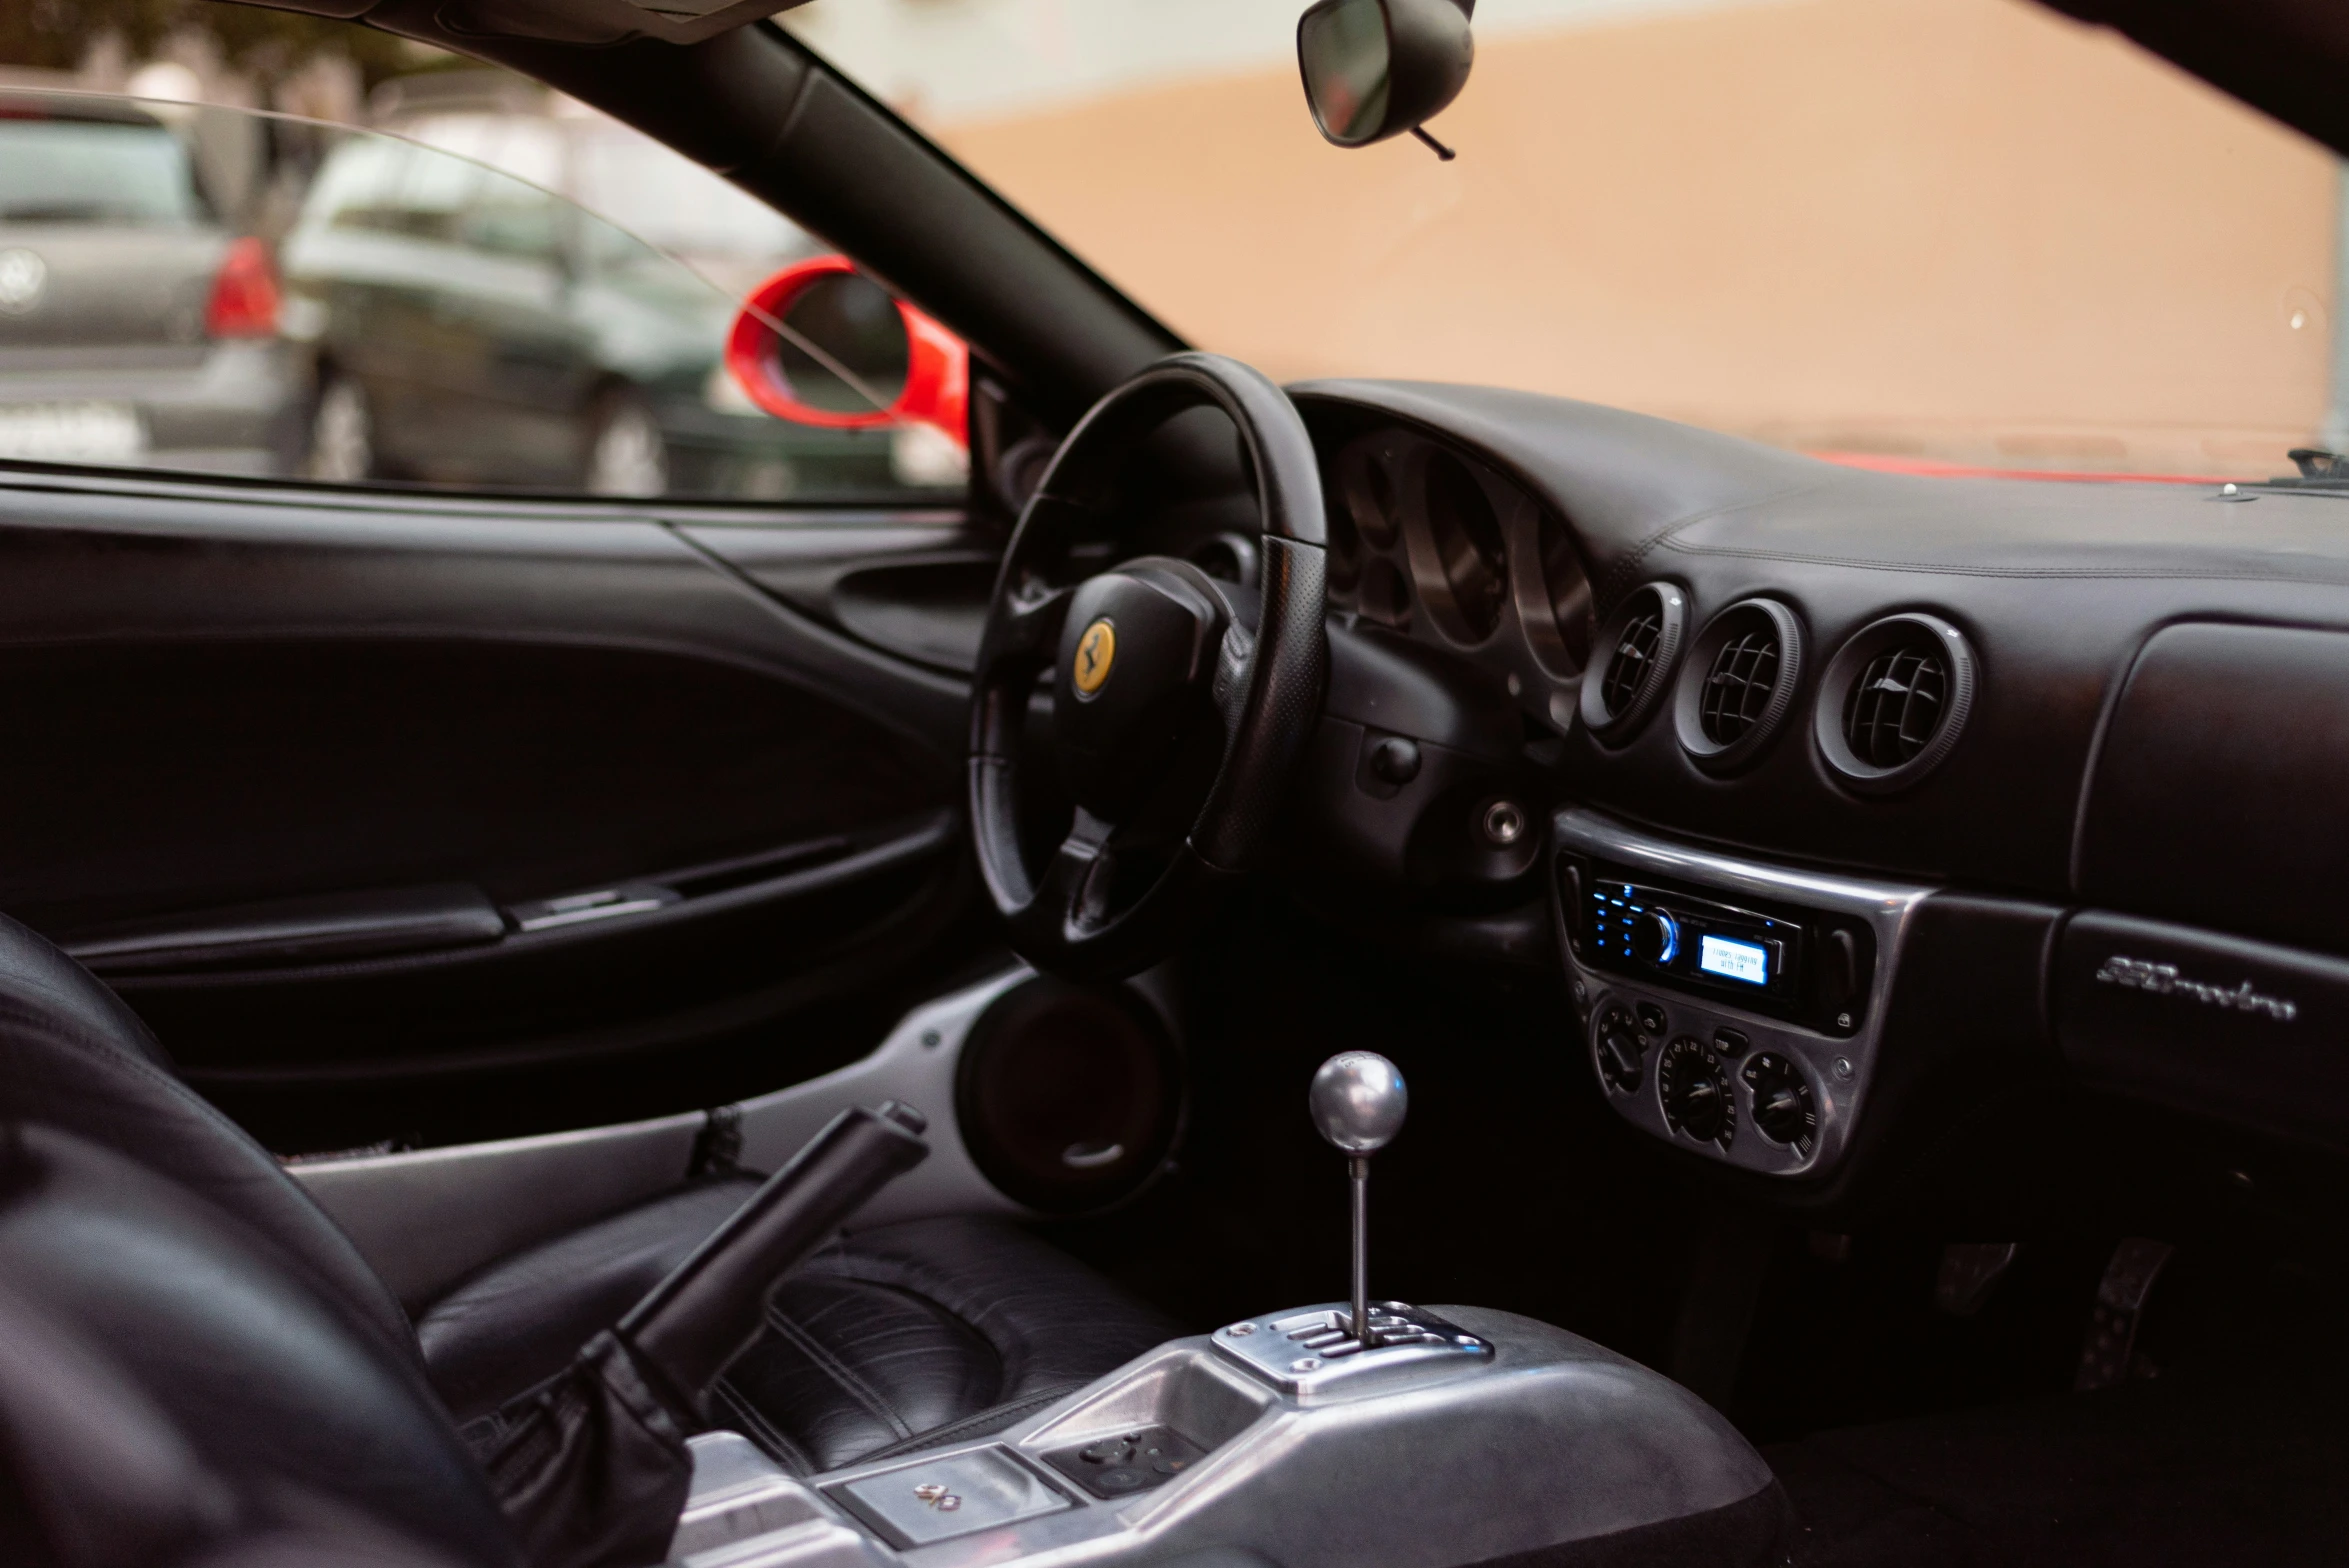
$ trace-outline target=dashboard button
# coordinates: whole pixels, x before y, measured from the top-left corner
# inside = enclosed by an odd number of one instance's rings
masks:
[[[1714,1047],[1721,1056],[1732,1059],[1742,1056],[1749,1047],[1750,1041],[1742,1031],[1723,1027],[1715,1030],[1712,1039]]]
[[[1414,741],[1401,736],[1386,736],[1374,744],[1369,755],[1369,770],[1382,782],[1397,786],[1408,784],[1418,776],[1421,766],[1421,752]]]
[[[1662,1007],[1652,1002],[1638,1003],[1637,1016],[1641,1031],[1652,1036],[1660,1036],[1665,1032],[1668,1020]]]

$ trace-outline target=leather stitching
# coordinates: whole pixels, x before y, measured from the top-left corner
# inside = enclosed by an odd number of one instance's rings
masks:
[[[746,1434],[781,1464],[801,1475],[815,1473],[815,1467],[806,1454],[727,1379],[721,1378],[711,1392],[751,1430]]]
[[[929,1300],[974,1331],[996,1355],[999,1367],[998,1388],[1015,1386],[1025,1364],[1016,1333],[996,1309],[1002,1303],[975,1295],[950,1273],[905,1258],[853,1253],[844,1248],[825,1260],[827,1273],[845,1281],[886,1286]]]
[[[1743,511],[1774,504],[1814,492],[1823,487],[1817,482],[1795,484],[1757,498],[1737,500],[1682,516],[1656,528],[1606,570],[1602,583],[1594,584],[1594,609],[1602,614],[1611,613],[1615,603],[1637,585],[1637,579],[1648,556],[1660,547],[1684,548],[1677,543],[1679,534],[1700,524]]]
[[[768,1323],[870,1413],[885,1422],[901,1440],[913,1436],[912,1429],[886,1400],[854,1371],[778,1308],[769,1308]]]

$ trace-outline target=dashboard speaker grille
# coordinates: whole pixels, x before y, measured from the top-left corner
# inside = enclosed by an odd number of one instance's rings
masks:
[[[1654,667],[1657,649],[1663,629],[1662,615],[1657,611],[1649,608],[1628,621],[1619,637],[1604,680],[1602,695],[1608,713],[1615,716],[1624,713],[1636,699]]]
[[[994,1187],[1033,1210],[1062,1215],[1094,1211],[1131,1196],[1161,1170],[1181,1127],[1185,1090],[1180,1052],[1163,1021],[1127,986],[1083,985],[1038,976],[1008,990],[987,1007],[962,1047],[954,1093],[958,1130],[974,1162]]]
[[[1916,758],[1931,744],[1943,724],[1948,707],[1949,673],[1940,651],[1930,645],[1913,643],[1888,649],[1871,660],[1845,700],[1843,735],[1855,758],[1875,768],[1896,768]]]
[[[1768,628],[1758,628],[1730,638],[1721,646],[1708,673],[1701,698],[1700,725],[1707,739],[1720,746],[1729,746],[1743,738],[1764,715],[1777,688],[1782,654],[1777,636]]]

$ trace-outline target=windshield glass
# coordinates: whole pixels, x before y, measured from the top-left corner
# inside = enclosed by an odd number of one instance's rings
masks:
[[[2289,471],[2287,448],[2349,440],[2337,387],[2341,171],[2331,153],[2118,38],[2017,0],[1482,0],[1474,75],[1430,129],[1459,154],[1448,164],[1408,137],[1349,152],[1323,142],[1304,103],[1293,55],[1299,0],[815,0],[782,23],[953,153],[1188,340],[1253,362],[1275,376],[1374,375],[1497,384],[1626,406],[1791,447],[1892,466],[2260,476]]]

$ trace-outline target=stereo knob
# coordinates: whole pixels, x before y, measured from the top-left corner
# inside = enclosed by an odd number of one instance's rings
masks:
[[[1658,1065],[1659,1098],[1669,1128],[1701,1142],[1717,1143],[1725,1150],[1732,1143],[1735,1131],[1735,1110],[1726,1069],[1711,1049],[1693,1037],[1681,1036],[1666,1044]]]
[[[1816,1104],[1806,1079],[1790,1060],[1772,1051],[1756,1055],[1745,1067],[1741,1075],[1751,1091],[1754,1121],[1764,1137],[1806,1156],[1814,1150],[1817,1130]]]
[[[1659,965],[1668,963],[1677,952],[1679,945],[1679,932],[1676,921],[1667,912],[1657,910],[1640,913],[1631,923],[1630,944],[1633,955],[1644,963]]]

